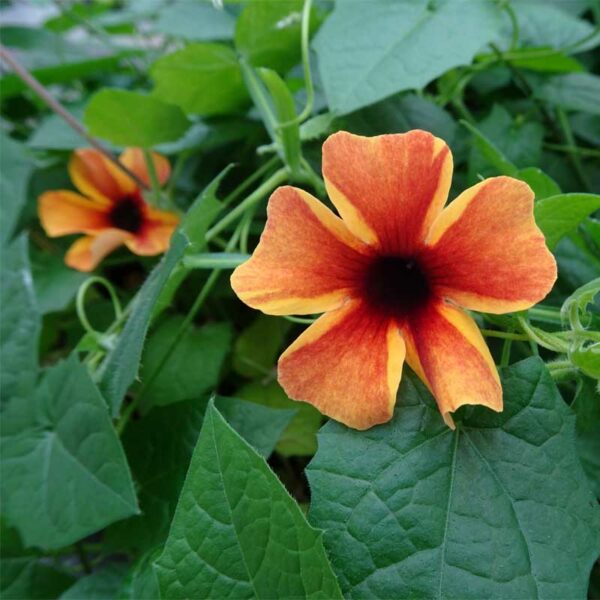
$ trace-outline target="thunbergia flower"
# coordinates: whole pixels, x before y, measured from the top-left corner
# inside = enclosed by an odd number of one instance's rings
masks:
[[[269,200],[267,225],[252,257],[232,273],[232,287],[245,304],[273,315],[325,313],[304,331],[278,360],[278,380],[291,398],[313,404],[323,413],[354,428],[364,429],[391,419],[404,360],[430,389],[448,426],[455,427],[451,414],[464,404],[476,404],[502,411],[502,391],[494,361],[474,320],[464,309],[498,314],[526,309],[546,297],[556,278],[556,263],[533,219],[533,193],[526,183],[506,176],[487,179],[466,190],[445,208],[452,175],[452,155],[445,142],[424,131],[416,130],[403,134],[365,137],[339,132],[329,137],[323,147],[323,173],[328,194],[341,219],[306,191],[288,186],[277,189]]]
[[[79,233],[87,234],[73,243],[66,255],[65,261],[70,267],[82,271],[92,271],[105,256],[123,244],[134,253],[140,255],[158,255],[168,248],[171,236],[180,219],[176,213],[153,208],[144,199],[138,184],[97,150],[87,148],[76,150],[70,160],[68,168],[72,182],[81,193],[65,190],[48,191],[41,195],[38,202],[38,211],[41,223],[47,235],[53,237]],[[120,161],[144,183],[149,185],[150,178],[142,150],[135,148],[127,148],[120,157]],[[161,185],[169,179],[170,165],[166,158],[156,153],[151,153],[158,179]]]

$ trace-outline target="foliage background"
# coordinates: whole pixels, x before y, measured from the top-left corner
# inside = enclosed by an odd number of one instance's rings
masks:
[[[4,598],[362,597],[599,597],[600,583],[590,570],[599,550],[597,496],[600,492],[600,438],[598,300],[600,269],[600,102],[600,4],[594,0],[361,0],[315,1],[305,21],[310,39],[310,70],[302,54],[302,0],[254,0],[218,4],[200,0],[109,2],[2,2],[0,42],[95,136],[114,152],[125,146],[152,148],[169,156],[175,172],[163,196],[186,215],[163,260],[143,259],[119,250],[97,270],[115,289],[125,316],[117,319],[111,297],[100,283],[89,286],[81,303],[93,329],[83,325],[74,299],[88,276],[68,269],[62,261],[69,240],[45,238],[35,215],[40,192],[70,186],[65,165],[72,150],[87,144],[2,62],[1,227],[2,555],[0,585]],[[276,356],[306,325],[253,313],[233,297],[226,273],[252,250],[265,223],[265,197],[281,182],[295,183],[325,199],[320,173],[320,144],[329,133],[342,129],[366,135],[426,129],[450,143],[456,167],[451,196],[485,176],[505,174],[526,180],[536,192],[536,217],[559,264],[559,279],[548,299],[525,315],[480,318],[503,376],[506,410],[499,416],[478,408],[461,411],[456,433],[445,428],[430,396],[409,372],[404,377],[393,422],[360,434],[324,420],[312,407],[291,402],[276,383]]]

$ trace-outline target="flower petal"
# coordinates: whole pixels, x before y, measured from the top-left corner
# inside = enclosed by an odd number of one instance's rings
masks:
[[[404,343],[397,327],[390,322],[379,319],[368,311],[360,300],[350,300],[341,307],[322,316],[303,333],[280,357],[278,365],[278,380],[291,398],[311,403],[323,413],[353,428],[364,429],[389,420],[393,414],[405,353]]]
[[[90,200],[74,192],[63,190],[44,192],[38,199],[38,213],[42,226],[47,234],[52,237],[60,236],[75,233],[90,233],[101,230],[107,227],[107,213],[109,206],[104,202]]]
[[[120,162],[126,166],[131,171],[145,184],[151,188],[151,179],[148,171],[147,164],[143,152],[140,148],[128,148],[120,155]],[[151,154],[158,180],[162,187],[167,182],[171,173],[170,164],[167,158],[155,152],[151,152]]]
[[[145,209],[144,222],[140,232],[127,239],[125,243],[130,250],[134,253],[143,256],[150,256],[159,254],[165,252],[169,247],[171,237],[179,222],[179,216],[173,212],[154,209],[146,205]]]
[[[535,223],[533,213],[533,193],[527,184],[509,177],[496,177],[484,181],[466,190],[443,211],[433,224],[428,237],[429,248],[424,252],[424,264],[438,292],[468,309],[499,313],[526,309],[543,299],[551,289],[556,279],[556,262],[546,246],[543,235]]]
[[[486,343],[473,319],[463,311],[440,301],[431,304],[412,319],[410,325],[402,331],[406,345],[406,360],[411,367],[430,389],[434,396],[444,419],[449,426],[455,428],[450,414],[466,403],[486,406],[498,412],[502,410],[502,391],[497,370]]]
[[[404,134],[397,134],[372,137],[363,137],[340,131],[326,139],[323,148],[323,173],[329,196],[350,230],[366,242],[377,246],[387,253],[409,256],[422,241],[432,221],[436,217],[446,201],[452,177],[452,155],[444,141],[425,131],[415,130]]]
[[[95,236],[86,236],[79,239],[71,246],[66,255],[65,261],[68,266],[77,270],[86,272],[94,270],[102,259],[117,248],[124,243],[131,234],[118,229],[108,229]]]
[[[137,188],[136,183],[118,168],[99,151],[89,148],[75,150],[71,158],[68,166],[71,179],[80,192],[87,196],[104,202],[118,199],[133,194]]]
[[[243,302],[268,314],[309,314],[329,310],[340,306],[353,287],[355,274],[366,259],[367,247],[350,233],[342,221],[320,202],[304,191],[288,186],[279,188],[271,197],[268,206],[268,220],[260,241],[252,257],[234,271],[231,280],[232,287]]]

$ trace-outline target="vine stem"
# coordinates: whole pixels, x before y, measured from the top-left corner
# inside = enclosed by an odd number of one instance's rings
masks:
[[[0,58],[8,64],[19,78],[45,102],[49,108],[57,114],[75,131],[80,135],[93,147],[100,152],[112,163],[135,182],[142,189],[149,190],[149,187],[142,181],[137,176],[110,153],[100,142],[90,135],[82,124],[58,102],[36,78],[24,67],[20,64],[4,45],[0,44]]]
[[[210,241],[233,222],[240,217],[251,207],[262,199],[288,178],[288,173],[285,168],[281,168],[272,175],[251,194],[211,228],[206,235],[206,241]]]

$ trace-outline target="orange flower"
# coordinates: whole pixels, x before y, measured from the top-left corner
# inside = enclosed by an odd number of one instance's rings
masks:
[[[429,133],[417,130],[408,133],[367,138],[342,132],[332,135],[323,145],[323,170],[327,191],[341,218],[305,191],[289,186],[278,188],[269,200],[267,225],[253,256],[232,274],[232,286],[238,296],[250,306],[274,315],[324,313],[279,357],[278,379],[290,397],[311,403],[323,413],[354,428],[365,429],[391,419],[404,359],[433,393],[446,423],[453,428],[451,413],[463,404],[479,404],[501,412],[502,390],[491,354],[476,324],[463,308],[496,314],[526,309],[546,297],[556,278],[556,263],[533,219],[533,192],[524,182],[508,177],[492,177],[466,190],[444,209],[452,177],[452,156],[446,144]]]
[[[139,186],[98,151],[93,149],[79,149],[73,155],[68,166],[71,179],[81,194],[66,190],[49,191],[41,195],[38,202],[38,212],[41,223],[47,235],[54,237],[77,233],[85,233],[70,248],[65,258],[67,265],[81,271],[92,271],[105,256],[123,244],[138,255],[155,255],[164,252],[168,248],[171,235],[180,220],[175,213],[152,208],[143,198]],[[136,148],[127,148],[120,157],[120,161],[143,182],[149,184],[150,179],[142,151]],[[152,154],[157,176],[162,185],[169,179],[170,167],[167,159],[156,153]]]

